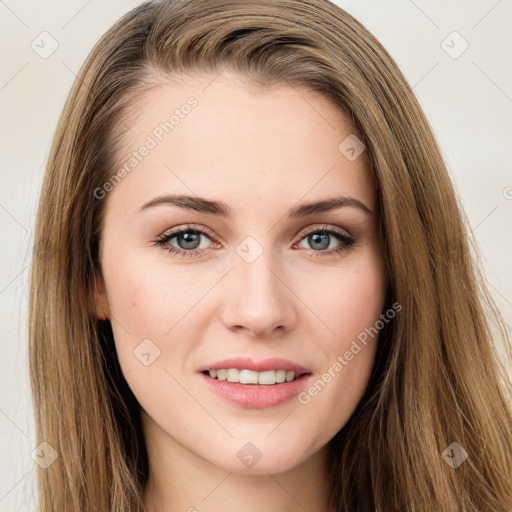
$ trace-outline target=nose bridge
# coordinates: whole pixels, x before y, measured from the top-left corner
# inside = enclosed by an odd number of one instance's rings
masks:
[[[228,289],[224,299],[224,321],[228,327],[246,328],[256,336],[268,335],[276,328],[289,328],[296,318],[291,292],[286,285],[286,280],[282,266],[269,246],[263,247],[263,242],[258,241],[252,237],[247,237],[236,249],[233,260],[234,269],[230,274]]]

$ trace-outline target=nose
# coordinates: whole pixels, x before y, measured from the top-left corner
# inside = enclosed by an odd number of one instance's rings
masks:
[[[255,261],[249,264],[241,259],[235,262],[235,266],[225,281],[223,293],[222,321],[227,328],[234,331],[245,332],[256,338],[270,338],[293,329],[298,317],[296,309],[296,299],[288,283],[290,279],[285,276],[283,270],[268,258],[261,256]]]

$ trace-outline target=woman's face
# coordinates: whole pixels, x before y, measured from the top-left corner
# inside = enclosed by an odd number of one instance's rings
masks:
[[[107,207],[99,252],[104,281],[97,281],[97,315],[110,317],[120,364],[127,381],[141,406],[146,441],[159,449],[201,459],[231,471],[242,473],[280,472],[294,468],[321,450],[349,419],[366,389],[374,360],[377,338],[366,334],[383,312],[386,282],[376,208],[376,194],[363,147],[344,116],[329,101],[303,87],[280,85],[257,92],[231,79],[206,77],[171,85],[161,85],[142,96],[137,117],[125,120],[130,128],[117,176],[94,194]]]

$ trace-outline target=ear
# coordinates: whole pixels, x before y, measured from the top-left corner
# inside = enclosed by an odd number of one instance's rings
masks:
[[[97,318],[101,320],[109,319],[110,315],[110,308],[105,288],[103,281],[101,277],[95,274],[95,313]]]

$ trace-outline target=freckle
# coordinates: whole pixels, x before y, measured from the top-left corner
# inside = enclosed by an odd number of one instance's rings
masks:
[[[131,306],[134,307],[136,306],[136,301],[131,301]]]

